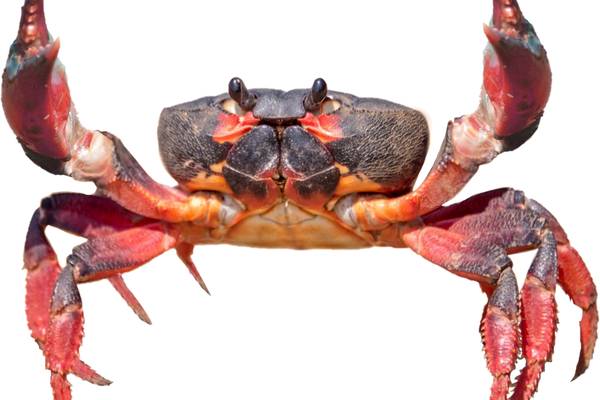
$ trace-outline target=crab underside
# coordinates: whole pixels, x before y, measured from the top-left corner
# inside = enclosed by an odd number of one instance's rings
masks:
[[[553,349],[557,320],[555,290],[558,283],[583,312],[581,323],[581,351],[575,378],[588,369],[598,332],[597,292],[589,271],[554,216],[541,205],[518,191],[504,188],[483,193],[456,204],[445,206],[466,184],[482,164],[488,163],[502,152],[516,149],[535,133],[550,93],[551,73],[545,51],[515,0],[494,0],[492,23],[484,28],[489,44],[484,56],[484,79],[480,105],[474,113],[450,121],[443,146],[431,171],[417,189],[412,189],[425,158],[429,135],[426,121],[420,112],[391,102],[329,91],[324,80],[317,78],[311,88],[286,92],[267,89],[249,90],[238,77],[230,81],[228,93],[166,108],[161,115],[158,132],[162,161],[179,185],[170,188],[151,179],[117,137],[107,132],[86,129],[78,120],[70,95],[64,69],[57,58],[60,43],[51,39],[46,26],[42,0],[26,0],[16,41],[12,45],[3,78],[2,101],[7,119],[28,157],[46,171],[96,183],[97,194],[58,193],[44,199],[32,218],[26,240],[24,259],[27,276],[26,316],[33,336],[43,350],[55,400],[71,399],[69,373],[101,386],[111,383],[78,358],[83,335],[83,313],[78,284],[107,278],[141,319],[150,322],[145,311],[123,281],[122,275],[173,248],[203,289],[208,291],[191,258],[195,244],[220,243],[261,247],[316,248],[407,247],[450,272],[478,282],[488,297],[481,324],[487,365],[493,377],[491,399],[507,399],[511,386],[511,377],[519,352],[525,359],[525,367],[515,379],[511,399],[531,399]],[[45,235],[49,225],[88,239],[74,249],[63,268]],[[521,290],[517,284],[509,254],[533,249],[537,252]]]

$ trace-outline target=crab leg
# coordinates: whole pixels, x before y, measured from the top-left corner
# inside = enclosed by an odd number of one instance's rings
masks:
[[[34,216],[29,232],[41,232],[36,235],[43,234],[46,225],[50,225],[62,230],[87,238],[99,237],[138,226],[142,226],[156,221],[141,217],[126,210],[107,198],[67,193],[53,195],[42,200],[40,209]],[[121,276],[114,276],[109,278],[110,282],[141,320],[150,324],[150,319],[139,302],[127,287]],[[43,304],[41,312],[47,313],[48,301]],[[50,285],[48,290],[54,285]]]
[[[44,349],[50,320],[49,307],[52,296],[52,292],[61,270],[54,251],[48,242],[40,222],[41,218],[39,210],[34,213],[27,237],[24,260],[25,267],[27,271],[26,290],[26,310],[28,325],[34,338],[42,350]],[[112,383],[98,374],[78,358],[73,361],[71,368],[72,373],[87,381],[99,385],[107,385]]]
[[[123,281],[121,273],[145,262],[158,252],[162,252],[166,246],[171,248],[175,233],[164,234],[165,225],[129,212],[107,198],[67,193],[61,193],[44,199],[40,208],[34,213],[27,236],[24,259],[27,276],[27,318],[32,335],[46,355],[48,367],[53,371],[52,384],[57,399],[69,399],[69,384],[65,378],[67,373],[72,373],[87,381],[100,385],[106,385],[111,383],[78,359],[77,350],[81,342],[83,317],[77,290],[68,287],[73,271],[77,271],[75,282],[99,279],[106,276],[140,318],[149,323],[149,317]],[[47,224],[92,240],[76,248],[67,267],[72,274],[62,272],[55,253],[44,234]],[[86,270],[83,265],[92,266]],[[82,261],[87,259],[87,265]]]
[[[424,224],[447,228],[466,215],[480,213],[486,211],[509,209],[525,209],[530,210],[543,218],[554,235],[557,242],[558,270],[558,283],[571,299],[583,312],[580,324],[580,336],[581,348],[579,360],[573,380],[583,374],[588,367],[593,354],[597,337],[598,320],[597,299],[597,290],[590,273],[578,252],[570,245],[567,235],[555,217],[539,203],[526,197],[523,192],[507,188],[503,188],[479,194],[459,203],[447,207],[443,207],[423,217]]]
[[[74,248],[73,253],[67,258],[67,265],[60,274],[53,291],[51,304],[50,323],[46,334],[44,351],[46,359],[46,365],[52,374],[51,383],[56,400],[70,399],[70,386],[67,380],[67,374],[73,372],[73,366],[76,362],[83,335],[83,317],[82,306],[77,284],[107,278],[127,272],[140,266],[175,246],[177,241],[177,233],[170,227],[162,223],[155,223],[136,227],[109,235],[92,239],[85,243]]]
[[[106,198],[76,194],[57,194],[43,200],[40,208],[34,213],[29,228],[25,245],[24,266],[27,271],[26,290],[26,305],[28,325],[34,338],[44,350],[50,315],[49,310],[53,290],[61,270],[55,253],[47,239],[44,231],[48,224],[80,236],[97,237],[136,226],[146,224],[150,221],[125,210]],[[99,385],[106,385],[111,383],[96,373],[87,365],[76,359],[71,367],[73,373],[83,379]],[[126,292],[134,298],[123,284],[122,294]]]
[[[543,234],[542,243],[538,252],[527,275],[525,283],[521,293],[521,308],[522,320],[521,325],[523,353],[526,360],[526,365],[519,376],[513,395],[510,399],[517,400],[527,400],[531,398],[537,389],[538,384],[546,362],[550,360],[554,346],[557,323],[557,310],[554,296],[556,284],[558,264],[557,257],[556,242],[552,232],[548,230]]]
[[[510,374],[515,367],[518,350],[518,290],[516,278],[511,268],[507,268],[501,273],[496,287],[490,297],[489,301],[484,310],[481,326],[481,331],[488,368],[494,378],[491,390],[490,400],[506,399],[510,386]]]
[[[460,203],[439,210],[423,217],[424,227],[410,229],[404,236],[407,245],[423,256],[457,274],[481,281],[480,277],[467,274],[476,264],[480,270],[491,271],[489,259],[480,256],[483,252],[494,253],[499,245],[509,253],[522,251],[535,247],[539,248],[528,274],[521,295],[521,326],[523,353],[527,362],[517,381],[512,400],[530,399],[536,390],[545,363],[550,360],[554,344],[557,316],[554,294],[557,280],[573,300],[583,311],[581,326],[581,342],[582,348],[575,378],[585,371],[591,359],[597,335],[598,315],[596,305],[597,293],[589,272],[578,254],[569,244],[565,233],[554,216],[534,200],[527,199],[522,192],[509,189],[499,189],[477,195]],[[508,388],[496,375],[491,398],[506,398],[505,391],[496,388]],[[486,319],[489,315],[489,309],[484,315],[483,328],[484,338],[491,337],[486,332]],[[486,340],[486,354],[490,354]],[[484,280],[483,286],[490,293]],[[505,393],[499,397],[495,397],[499,393]]]
[[[545,219],[532,210],[519,208],[495,208],[497,204],[491,203],[490,210],[457,218],[450,223],[441,223],[445,228],[433,226],[409,230],[403,237],[407,245],[423,256],[457,274],[483,282],[484,286],[497,283],[483,280],[481,275],[475,275],[473,271],[488,272],[484,276],[493,279],[500,276],[496,269],[499,262],[490,263],[490,260],[500,260],[502,256],[489,257],[498,252],[498,247],[504,250],[500,254],[506,257],[506,251],[517,251],[534,247],[539,249],[530,269],[521,296],[522,331],[523,338],[522,345],[527,364],[519,377],[512,400],[530,399],[536,388],[545,363],[549,360],[554,344],[554,335],[557,323],[554,293],[557,276],[556,240]],[[498,286],[494,291],[485,312],[482,327],[488,367],[494,376],[491,399],[506,399],[509,387],[510,374],[514,366],[518,346],[516,324],[517,318],[516,309],[506,306],[507,298],[516,299],[516,295],[507,297],[507,290]],[[468,205],[478,204],[475,200]],[[495,303],[505,305],[499,308]],[[452,243],[447,240],[453,238]]]
[[[179,258],[186,266],[191,275],[205,292],[210,296],[210,292],[204,281],[197,269],[192,259],[192,257],[194,246],[188,243],[183,242],[177,246],[176,250]]]
[[[402,236],[408,246],[416,252],[431,261],[460,276],[479,282],[488,294],[489,300],[485,307],[481,324],[481,330],[488,369],[494,378],[491,390],[491,400],[506,400],[510,385],[510,374],[515,367],[518,350],[518,290],[510,259],[504,250],[496,244],[494,238],[485,236],[469,240],[462,234],[435,227],[412,228]]]
[[[554,216],[540,204],[533,200],[526,199],[526,206],[543,216],[547,220],[558,243],[557,249],[558,263],[558,283],[571,299],[582,311],[582,318],[580,322],[580,340],[581,346],[580,355],[573,380],[582,375],[587,369],[592,358],[597,338],[598,321],[599,319],[597,305],[597,290],[590,273],[578,252],[571,246],[566,234]]]
[[[580,340],[581,346],[580,355],[573,379],[576,379],[584,373],[588,368],[593,355],[598,333],[598,325],[597,292],[596,287],[589,272],[577,251],[568,244],[559,244],[558,249],[559,271],[558,282],[571,299],[582,311],[582,318],[580,322]]]
[[[474,113],[456,119],[449,123],[445,141],[434,165],[422,184],[414,192],[394,198],[372,198],[362,197],[355,199],[350,216],[346,220],[351,225],[357,225],[365,230],[378,230],[390,223],[412,220],[436,209],[456,195],[477,171],[480,165],[491,162],[501,152],[514,150],[531,137],[537,128],[550,93],[551,81],[551,72],[546,54],[532,26],[523,16],[516,0],[495,0],[491,25],[485,27],[485,33],[489,41],[484,57],[484,68],[483,85],[479,107]]]
[[[2,83],[2,103],[9,123],[29,158],[43,168],[56,174],[65,174],[82,181],[93,181],[102,193],[111,198],[124,207],[140,215],[171,222],[194,221],[208,227],[215,227],[231,222],[240,208],[233,205],[223,205],[223,197],[202,193],[191,195],[153,181],[118,139],[109,133],[85,129],[79,121],[71,99],[64,68],[58,59],[59,41],[52,40],[46,27],[43,0],[26,0],[22,13],[18,36],[11,48]]]

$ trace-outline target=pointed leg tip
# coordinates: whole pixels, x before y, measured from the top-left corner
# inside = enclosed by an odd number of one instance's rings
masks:
[[[149,316],[144,312],[144,313],[140,315],[138,313],[138,316],[142,322],[147,323],[145,324],[151,325],[153,324]]]
[[[113,384],[113,381],[103,378],[103,380],[96,382],[96,385],[101,386],[109,386]]]
[[[81,379],[90,383],[100,386],[109,386],[113,382],[105,378],[99,374],[93,369],[88,365],[79,359],[76,359],[71,367],[71,373]]]
[[[128,304],[141,321],[149,325],[152,325],[152,322],[149,316],[143,307],[139,303],[135,304],[131,303],[128,302]]]
[[[208,288],[199,272],[194,263],[191,257],[193,253],[193,246],[187,243],[181,243],[176,249],[178,256],[187,268],[189,272],[202,289],[210,296],[212,296]]]
[[[110,385],[114,382],[101,376],[97,374],[95,376],[85,380],[95,385],[100,386],[108,386]]]
[[[152,322],[148,314],[143,307],[139,301],[127,286],[121,274],[109,277],[109,281],[117,291],[131,309],[138,317],[142,321],[148,324],[148,325],[152,325]]]
[[[134,311],[140,320],[145,323],[149,325],[152,325],[152,322],[150,318],[146,312],[142,310],[140,311],[135,311],[134,309]]]
[[[579,377],[587,370],[591,362],[595,348],[597,338],[598,318],[598,312],[596,304],[595,302],[592,306],[583,312],[583,316],[580,325],[580,333],[581,349],[579,358],[575,373],[572,381],[576,380]]]
[[[202,279],[198,282],[202,289],[210,296],[211,296],[211,293],[206,285]]]
[[[571,380],[571,382],[575,381],[576,380],[585,373],[588,367],[588,365],[582,364],[581,361],[577,365],[575,373]]]

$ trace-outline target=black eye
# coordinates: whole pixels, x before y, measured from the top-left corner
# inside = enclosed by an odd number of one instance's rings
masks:
[[[234,100],[242,110],[247,111],[252,110],[256,103],[256,97],[248,91],[243,81],[239,77],[235,77],[230,80],[228,87],[228,92],[232,100]]]
[[[328,114],[337,111],[341,106],[340,102],[327,96],[328,90],[325,80],[321,78],[317,78],[314,82],[311,89],[304,100],[304,109],[315,114]]]
[[[326,99],[327,95],[327,85],[323,78],[317,78],[314,82],[311,89],[307,95],[304,100],[304,107],[306,111],[317,111],[321,108],[321,103]]]

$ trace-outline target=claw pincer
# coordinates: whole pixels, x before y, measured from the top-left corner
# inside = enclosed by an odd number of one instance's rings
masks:
[[[491,26],[484,26],[484,31],[490,44],[485,53],[484,66],[484,94],[481,107],[488,123],[494,127],[494,133],[497,138],[506,138],[513,135],[524,135],[523,141],[528,139],[528,128],[537,125],[550,94],[551,82],[551,72],[546,53],[531,24],[524,18],[516,1],[512,0],[494,0],[494,8]]]
[[[64,68],[57,58],[61,42],[52,40],[46,27],[42,0],[28,0],[22,8],[22,16],[17,38],[11,47],[3,77],[2,90],[2,104],[9,123],[29,157],[39,160],[50,170],[59,168],[63,161],[69,159],[69,151],[66,134],[66,127],[69,122],[72,106]]]

